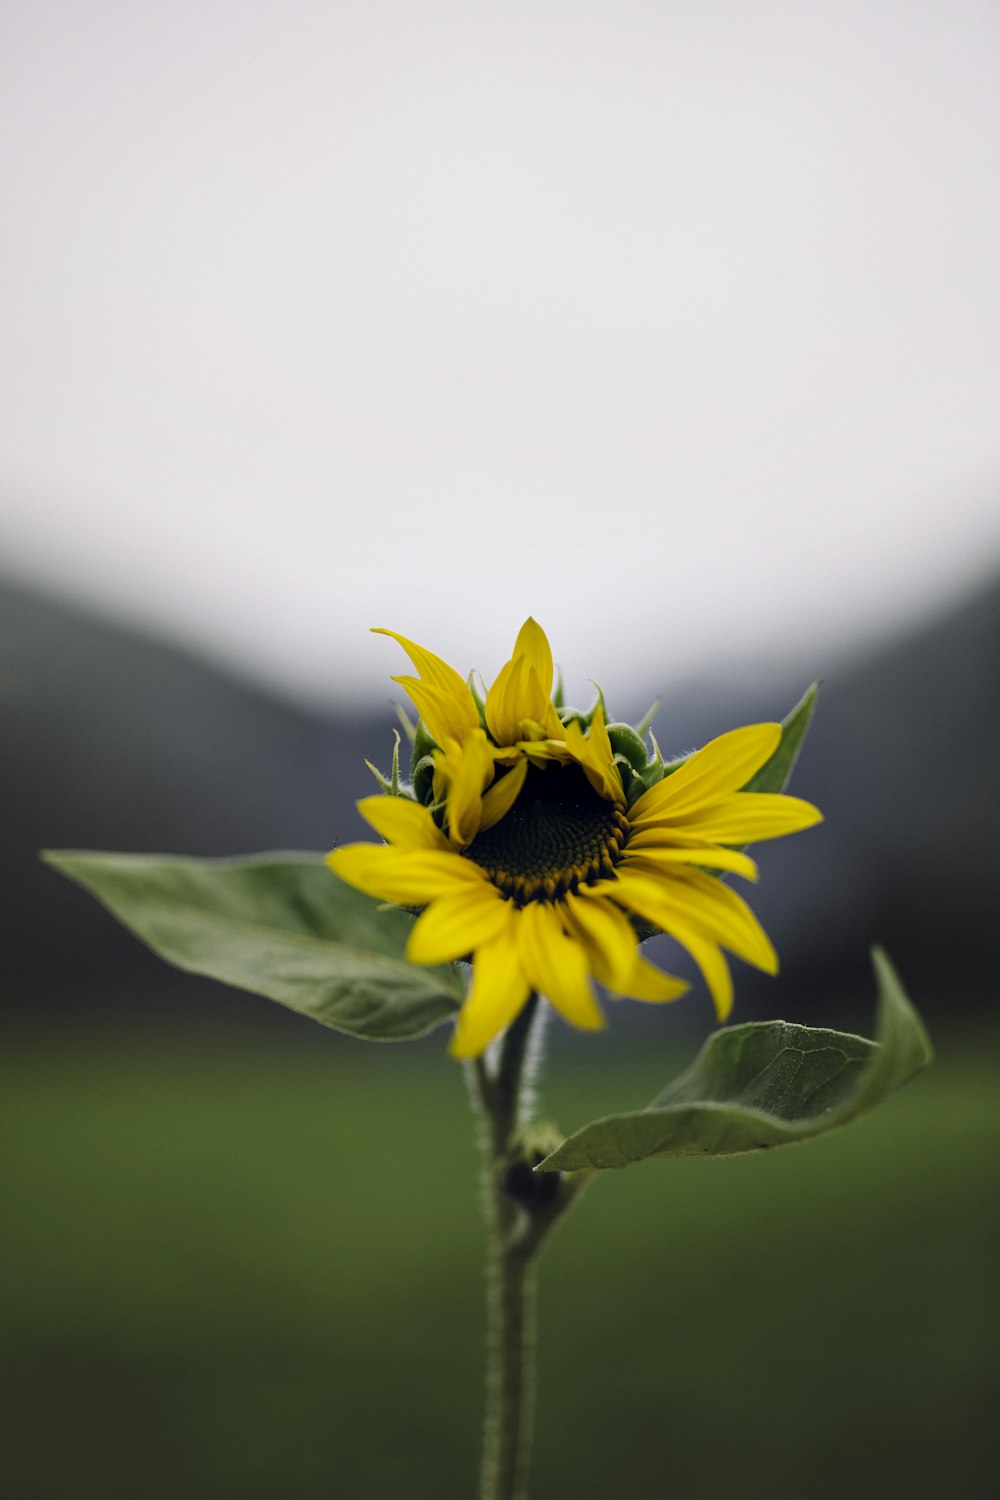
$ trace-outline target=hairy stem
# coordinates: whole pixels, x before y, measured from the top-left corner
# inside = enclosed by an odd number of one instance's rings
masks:
[[[528,1098],[532,1071],[538,1060],[542,1022],[538,997],[533,995],[504,1037],[495,1067],[491,1070],[482,1059],[470,1066],[470,1089],[483,1118],[484,1202],[489,1244],[487,1298],[488,1326],[487,1398],[480,1500],[526,1500],[527,1472],[534,1411],[535,1257],[550,1229],[576,1195],[586,1175],[534,1174],[532,1169],[546,1152],[534,1148],[530,1139]]]
[[[489,1271],[487,1404],[481,1485],[482,1500],[525,1500],[534,1411],[535,1271],[531,1255],[503,1253],[493,1257]]]

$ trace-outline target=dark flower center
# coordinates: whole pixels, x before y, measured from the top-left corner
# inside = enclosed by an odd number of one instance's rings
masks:
[[[549,764],[542,769],[531,765],[515,804],[500,822],[477,836],[463,854],[484,869],[495,885],[520,905],[532,900],[553,900],[578,886],[612,874],[629,829],[624,813],[594,790],[578,765]]]

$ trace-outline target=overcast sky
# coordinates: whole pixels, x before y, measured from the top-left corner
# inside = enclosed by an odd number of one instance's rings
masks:
[[[627,652],[649,659],[653,688],[716,660],[785,644],[806,651],[914,617],[1000,562],[1000,5],[975,1],[529,0],[519,3],[250,0],[6,0],[0,12],[0,567],[164,629],[299,692],[382,691],[397,654],[367,626],[389,624],[492,676],[527,612],[544,622],[574,680],[617,681]]]

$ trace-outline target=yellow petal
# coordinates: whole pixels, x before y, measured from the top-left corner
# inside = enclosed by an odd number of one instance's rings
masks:
[[[498,938],[509,926],[513,909],[494,886],[485,883],[461,888],[454,893],[436,899],[416,920],[407,943],[406,956],[413,963],[428,965],[444,963],[463,957]]]
[[[627,917],[613,902],[605,900],[582,900],[574,895],[567,895],[563,904],[567,923],[585,948],[593,972],[602,984],[619,993],[625,994],[637,954],[637,937]]]
[[[700,871],[687,868],[653,877],[620,864],[617,881],[618,899],[641,916],[682,941],[681,927],[723,946],[765,972],[777,973],[778,959],[769,939],[747,904],[727,886]]]
[[[823,814],[806,800],[780,794],[754,793],[738,793],[724,801],[701,810],[683,824],[683,833],[713,842],[725,844],[743,844],[785,836],[816,825],[823,821]]]
[[[608,800],[624,805],[624,798],[620,774],[615,764],[613,751],[608,737],[602,708],[599,704],[595,710],[589,730],[586,737],[577,721],[571,721],[564,729],[565,743],[571,755],[581,766],[594,789]]]
[[[518,754],[527,757],[528,761],[540,768],[544,768],[545,764],[554,761],[566,764],[574,761],[578,758],[568,746],[564,738],[544,738],[536,739],[525,737],[518,740],[515,745]],[[563,729],[560,725],[560,736]]]
[[[532,739],[537,732],[558,736],[562,735],[562,725],[549,698],[545,695],[536,672],[528,666],[523,657],[516,657],[504,667],[487,695],[485,714],[490,732],[500,745],[511,745],[523,739]]]
[[[614,761],[614,754],[606,728],[603,708],[599,703],[595,710],[587,736],[587,747],[588,757],[584,765],[594,787],[610,801],[624,802],[621,777]]]
[[[640,917],[665,931],[689,952],[701,970],[713,999],[719,1021],[724,1020],[731,1010],[733,994],[732,981],[728,966],[718,944],[706,935],[702,926],[692,922],[678,910],[664,910],[658,891],[640,877],[596,883],[593,887],[581,887],[581,893],[594,893],[593,899],[602,899],[613,889],[617,900]]]
[[[433,740],[440,746],[449,738],[462,742],[479,723],[474,701],[464,686],[467,702],[463,702],[438,686],[407,676],[399,676],[392,679],[407,692]]]
[[[445,740],[443,749],[434,752],[435,775],[434,784],[435,796],[444,802],[450,840],[463,849],[474,839],[479,829],[482,810],[482,795],[495,773],[492,750],[481,727],[477,727],[462,744],[451,738]]]
[[[377,627],[373,633],[388,635],[404,648],[419,674],[419,680],[408,677],[394,678],[409,694],[433,739],[440,744],[447,734],[459,740],[479,725],[479,712],[469,687],[456,670],[433,653],[395,632]]]
[[[484,831],[492,827],[501,820],[513,805],[524,783],[528,768],[528,760],[521,760],[504,776],[495,780],[482,798],[482,810],[479,831]]]
[[[670,875],[672,900],[692,914],[702,913],[710,936],[747,962],[770,974],[777,973],[779,966],[778,956],[770,940],[753,911],[742,897],[728,885],[700,870],[688,868]]]
[[[536,722],[550,734],[561,734],[561,724],[551,702],[553,671],[551,651],[545,634],[533,619],[529,618],[519,632],[511,659],[501,669],[487,695],[485,710],[486,723],[498,745],[510,745],[525,737],[521,727],[524,721]]]
[[[449,851],[450,847],[447,839],[435,823],[429,809],[407,798],[382,795],[375,795],[362,799],[357,805],[362,817],[388,842],[400,849]]]
[[[625,985],[620,992],[624,997],[647,1003],[664,1003],[678,998],[689,990],[690,986],[687,982],[666,974],[656,966],[646,960],[637,952],[634,957],[633,967]]]
[[[471,987],[458,1018],[450,1047],[451,1054],[457,1058],[471,1058],[479,1055],[494,1037],[510,1023],[523,1007],[531,990],[519,966],[516,945],[509,932],[479,948],[475,954]]]
[[[695,753],[678,769],[641,796],[631,810],[637,821],[649,816],[681,817],[706,804],[716,802],[743,787],[774,752],[780,742],[782,728],[776,723],[765,723],[736,729],[720,736]]]
[[[542,692],[547,700],[551,698],[554,672],[551,649],[544,631],[533,618],[529,617],[522,626],[515,642],[513,657],[523,657],[529,670],[535,672]]]
[[[400,644],[409,656],[422,681],[450,696],[457,703],[472,705],[471,728],[480,722],[471,691],[458,672],[442,659],[414,642],[393,631],[383,628],[373,628],[372,632],[388,636]]]
[[[655,830],[632,837],[622,855],[622,863],[649,873],[657,873],[660,869],[674,867],[679,864],[697,865],[738,874],[752,881],[758,880],[758,870],[754,861],[741,852],[710,844],[689,844],[667,842],[663,831]]]
[[[519,727],[522,740],[531,744],[548,740],[551,732],[550,728],[535,720],[529,719],[522,719]]]
[[[666,974],[640,956],[635,931],[625,913],[605,896],[614,888],[612,882],[603,882],[597,895],[594,887],[580,888],[591,899],[567,898],[565,906],[570,925],[584,944],[593,972],[600,982],[620,996],[645,1002],[658,1003],[676,999],[690,988],[687,982]]]
[[[538,989],[571,1024],[584,1029],[600,1029],[605,1023],[590,983],[589,967],[582,946],[564,933],[558,906],[532,901],[522,909],[516,931],[521,967],[532,987]]]
[[[521,730],[525,738],[543,738],[547,736],[558,737],[563,734],[563,725],[551,701],[551,686],[546,690],[533,667],[528,666],[522,681],[526,682],[525,695],[525,705],[528,709],[521,719]]]
[[[517,711],[520,705],[519,679],[521,662],[515,657],[502,667],[487,694],[484,713],[488,728],[495,741],[500,745],[512,745],[519,737],[519,715]]]
[[[407,905],[423,906],[438,896],[454,891],[468,884],[485,882],[487,877],[477,866],[453,852],[400,850],[394,847],[359,843],[336,849],[326,856],[327,865],[345,882],[380,900]]]
[[[689,952],[701,971],[712,996],[719,1023],[725,1021],[732,1010],[733,998],[733,986],[731,974],[724,955],[718,946],[688,930],[674,934],[676,938]]]

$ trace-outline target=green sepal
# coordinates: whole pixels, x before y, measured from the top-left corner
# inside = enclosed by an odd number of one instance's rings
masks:
[[[412,800],[412,793],[403,787],[400,780],[399,763],[400,741],[399,731],[393,730],[395,741],[391,769],[391,775],[388,779],[371,761],[366,759],[365,764],[372,773],[383,794],[398,797],[403,796]]]
[[[401,704],[397,703],[394,706],[397,716],[402,726],[407,738],[412,747],[416,734],[416,724],[409,716]]]
[[[634,773],[631,784],[626,790],[627,805],[630,809],[642,794],[663,779],[666,772],[660,748],[653,734],[649,730],[649,736],[652,747],[652,754],[644,768]]]
[[[591,682],[596,694],[595,701],[583,716],[585,727],[589,728],[599,707],[606,723],[608,718],[607,708],[602,687],[595,682]]]
[[[412,777],[412,783],[415,797],[418,802],[428,806],[433,803],[433,785],[434,763],[432,754],[428,753],[413,762]]]
[[[607,721],[607,711],[602,689],[595,683],[596,698],[588,710],[583,710],[570,706],[558,706],[557,711],[560,721],[564,726],[574,721],[585,731],[589,730],[595,714],[600,707]]]
[[[710,1036],[694,1064],[643,1111],[608,1117],[583,1127],[543,1160],[539,1171],[617,1168],[655,1156],[729,1156],[799,1142],[847,1124],[882,1101],[932,1060],[933,1052],[925,1030],[884,953],[876,948],[872,954],[878,985],[877,1040],[777,1021],[725,1028]]]
[[[631,725],[623,722],[617,722],[607,725],[607,733],[612,749],[617,757],[622,756],[634,771],[644,771],[649,758],[648,751],[643,739]]]
[[[410,774],[411,781],[415,782],[418,764],[437,747],[422,719],[418,718],[412,742]]]
[[[281,853],[221,860],[58,850],[42,857],[91,893],[150,948],[177,967],[264,996],[332,1028],[360,1038],[387,1041],[415,1039],[456,1014],[465,990],[457,967],[425,968],[407,963],[403,953],[413,918],[400,910],[390,910],[336,878],[319,854]]]
[[[639,722],[635,727],[635,731],[639,736],[644,738],[649,731],[662,704],[662,700],[656,699]]]
[[[468,673],[467,686],[472,697],[478,713],[481,727],[487,729],[485,710],[486,694],[480,687],[476,672],[473,670]]]

